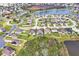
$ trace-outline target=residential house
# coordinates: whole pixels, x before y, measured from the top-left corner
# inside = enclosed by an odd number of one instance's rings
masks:
[[[44,29],[37,29],[37,33],[36,34],[40,36],[43,36],[44,34]]]
[[[51,33],[51,29],[50,28],[46,28],[44,31],[44,34],[50,34]]]
[[[33,29],[31,29],[29,33],[31,35],[35,35],[36,33],[34,32],[37,32]]]
[[[5,46],[2,53],[4,53],[1,55],[6,56],[12,56],[16,55],[15,52],[16,51],[12,48],[11,47]]]

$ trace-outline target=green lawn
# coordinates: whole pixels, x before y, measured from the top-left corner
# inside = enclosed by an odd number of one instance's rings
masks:
[[[79,29],[79,22],[78,22],[76,27]]]
[[[0,49],[0,57],[2,54],[2,49]]]
[[[0,32],[0,36],[4,34],[4,32]]]
[[[60,37],[60,34],[57,32],[53,32],[52,35],[59,37]]]
[[[7,25],[4,27],[8,32],[10,30],[12,26]]]
[[[52,44],[52,46],[49,46],[49,43],[48,43],[50,39],[53,43],[52,39],[53,41],[53,38],[49,39],[47,38],[49,37],[37,37],[39,36],[36,37],[32,38],[34,37],[30,38],[32,40],[27,41],[25,44],[23,50],[22,48],[18,55],[21,56],[35,56],[36,55],[35,52],[37,51],[38,52],[40,56],[44,55],[44,53],[42,53],[43,48],[44,49],[47,49],[49,51],[45,54],[49,54],[47,55],[51,56],[55,55],[55,56],[59,54],[59,48],[60,50],[59,45],[60,47],[59,43],[58,45],[55,43]],[[42,46],[40,45],[43,44]],[[55,41],[54,40],[54,42],[55,42]],[[53,44],[54,44],[54,45],[53,46]]]
[[[6,36],[5,39],[10,40],[12,40],[12,37],[8,36]]]
[[[17,36],[20,40],[21,39],[27,40],[28,36],[27,32],[29,31],[24,31],[26,32],[23,32]]]
[[[67,26],[72,26],[73,24],[69,19],[67,23],[69,25]]]
[[[38,24],[37,25],[41,27],[42,26],[42,22],[38,21]]]

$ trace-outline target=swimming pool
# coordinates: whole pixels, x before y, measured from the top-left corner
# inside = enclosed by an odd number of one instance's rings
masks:
[[[46,15],[59,14],[63,15],[72,13],[69,11],[71,10],[61,9],[50,9],[48,10],[42,10],[34,12],[35,15],[41,16]]]

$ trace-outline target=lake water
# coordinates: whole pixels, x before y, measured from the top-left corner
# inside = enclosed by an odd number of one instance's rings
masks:
[[[1,37],[0,40],[0,48],[4,47],[5,45],[5,43],[3,39]]]
[[[79,56],[79,41],[65,41],[64,43],[68,50],[69,55],[72,56]]]
[[[62,14],[62,15],[66,14],[70,14],[71,13],[70,10],[62,9],[57,9],[59,10],[55,9],[51,9],[49,10],[42,10],[34,12],[34,14],[40,16],[47,15],[58,14]]]

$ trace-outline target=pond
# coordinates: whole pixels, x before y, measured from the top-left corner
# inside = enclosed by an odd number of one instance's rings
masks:
[[[65,41],[64,43],[67,48],[68,52],[70,56],[79,56],[79,41]]]
[[[48,10],[42,10],[34,12],[35,15],[41,16],[46,15],[59,14],[65,15],[66,14],[70,14],[71,13],[70,10],[62,9],[50,9]]]

